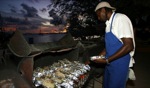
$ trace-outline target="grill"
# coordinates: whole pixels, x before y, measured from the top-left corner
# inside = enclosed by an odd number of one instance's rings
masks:
[[[68,86],[70,86],[69,88],[78,88],[82,86],[87,79],[89,75],[90,70],[90,66],[88,65],[86,65],[79,61],[79,56],[80,52],[79,51],[78,42],[73,39],[71,35],[71,34],[68,33],[62,38],[58,41],[56,42],[52,42],[36,44],[28,44],[23,36],[19,30],[16,30],[16,31],[12,37],[11,37],[9,42],[8,43],[8,47],[18,61],[17,65],[18,69],[17,70],[27,82],[31,85],[33,85],[33,82],[36,87],[42,86],[44,88],[45,85],[47,84],[47,80],[52,80],[50,81],[53,82],[55,87],[57,86],[59,88],[59,87],[68,88]],[[59,74],[64,75],[65,75],[65,78],[62,79],[61,82],[54,82],[53,78],[54,79],[58,78],[62,78],[55,75],[57,74],[53,74],[51,72],[55,73],[59,72]],[[65,73],[65,69],[70,69],[69,71],[71,75],[67,75],[67,73]],[[52,78],[49,78],[45,75],[51,75],[51,77]],[[40,81],[38,80],[39,78],[44,81]],[[43,76],[39,76],[40,73]],[[66,63],[70,63],[71,64],[66,64]],[[48,79],[46,80],[44,78]],[[63,69],[62,67],[63,65]]]

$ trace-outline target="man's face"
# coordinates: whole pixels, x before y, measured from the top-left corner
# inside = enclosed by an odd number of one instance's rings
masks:
[[[98,10],[97,9],[96,13],[98,17],[99,20],[102,21],[106,21],[107,20],[106,17],[106,12],[104,8],[102,8]]]

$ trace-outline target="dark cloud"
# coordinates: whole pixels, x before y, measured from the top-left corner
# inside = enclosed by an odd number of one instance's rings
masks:
[[[17,13],[17,8],[14,6],[10,4],[7,5],[10,7],[10,11],[14,13]]]
[[[40,11],[44,13],[48,10],[46,8],[44,8],[40,9]]]
[[[17,13],[17,11],[13,9],[10,9],[11,12],[16,13]]]
[[[41,0],[26,0],[32,3],[37,2],[37,3]]]
[[[20,11],[24,16],[26,13],[26,11],[24,10],[20,10]]]
[[[49,11],[49,16],[53,18],[54,19],[50,20],[51,24],[57,25],[61,25],[59,24],[64,25],[66,24],[66,19],[63,18],[64,15],[58,15],[56,11],[53,9]]]
[[[10,4],[8,4],[9,7],[13,9],[16,9],[16,7]]]
[[[38,17],[38,13],[37,15],[38,11],[36,8],[28,6],[28,5],[23,3],[23,4],[20,5],[22,6],[25,11],[26,9],[27,14],[25,15],[28,17]]]
[[[58,25],[62,23],[62,19],[57,15],[54,9],[53,8],[50,12],[49,10],[49,16],[53,18],[54,19],[50,20],[51,23],[55,25]]]

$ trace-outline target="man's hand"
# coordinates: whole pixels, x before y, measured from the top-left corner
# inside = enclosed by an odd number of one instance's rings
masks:
[[[107,64],[106,59],[96,59],[92,61],[96,63]]]
[[[90,64],[90,61],[86,61],[85,63],[86,65]]]

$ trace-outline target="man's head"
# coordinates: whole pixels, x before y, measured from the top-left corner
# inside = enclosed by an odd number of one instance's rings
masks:
[[[96,5],[95,12],[99,9],[103,8],[104,7],[109,8],[115,11],[116,9],[116,8],[109,6],[111,5],[107,2],[103,1],[104,2],[100,2],[97,6]]]
[[[111,15],[110,13],[111,13],[117,9],[111,6],[110,5],[108,2],[103,2],[105,1],[101,2],[96,6],[95,11],[97,15],[99,20],[104,21],[108,20]]]

